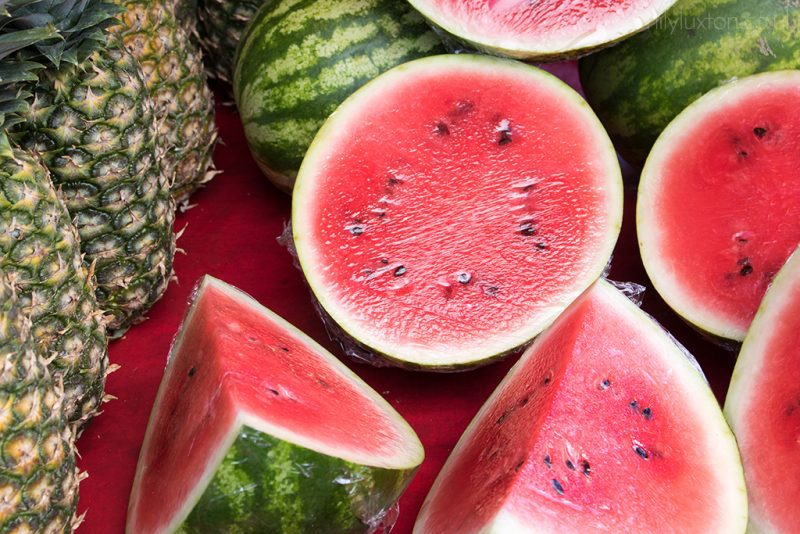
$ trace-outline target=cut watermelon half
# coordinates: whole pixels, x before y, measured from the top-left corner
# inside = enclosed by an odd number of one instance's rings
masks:
[[[795,252],[777,276],[767,293],[743,343],[733,374],[725,406],[725,413],[737,438],[742,455],[750,502],[750,521],[753,532],[800,533],[800,465],[797,460],[800,455],[800,386],[795,372],[800,366],[800,262],[800,252]]]
[[[155,402],[140,455],[129,506],[127,532],[134,534],[193,532],[285,533],[290,532],[364,533],[378,524],[397,500],[423,459],[423,449],[414,432],[386,401],[325,350],[295,328],[235,288],[206,275],[200,284],[174,346]]]
[[[642,30],[654,22],[674,4],[676,0],[565,0],[547,1],[515,0],[409,0],[412,5],[431,22],[458,40],[481,51],[519,59],[543,61],[573,58],[624,39]]]
[[[293,197],[293,236],[301,268],[322,308],[343,331],[383,359],[405,367],[446,370],[479,366],[530,341],[602,273],[618,236],[622,214],[622,184],[617,160],[608,136],[584,100],[560,80],[536,68],[516,62],[480,56],[450,55],[415,60],[382,74],[348,99],[323,126],[302,163]]]
[[[683,111],[660,136],[647,161],[641,177],[637,209],[637,227],[642,258],[651,281],[663,298],[677,313],[702,330],[723,338],[742,340],[771,281],[800,241],[800,71],[784,71],[757,75],[734,82],[710,92]]]
[[[747,525],[747,500],[738,450],[710,388],[682,349],[651,319],[611,285],[601,280],[576,301],[526,352],[486,402],[459,441],[431,489],[415,525],[414,534],[449,534],[563,532],[697,532],[742,533]]]

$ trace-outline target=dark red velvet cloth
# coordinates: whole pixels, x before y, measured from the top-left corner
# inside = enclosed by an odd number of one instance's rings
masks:
[[[131,329],[124,338],[110,344],[110,360],[122,367],[108,378],[108,393],[118,398],[104,405],[104,412],[91,423],[79,441],[80,467],[90,475],[81,485],[80,509],[87,514],[79,532],[109,534],[123,532],[129,495],[139,453],[150,411],[165,365],[168,350],[181,321],[195,281],[207,273],[239,287],[326,346],[337,356],[342,353],[330,342],[314,310],[300,272],[293,265],[291,256],[276,240],[290,216],[290,198],[276,189],[262,176],[248,152],[239,120],[231,106],[216,106],[221,142],[216,151],[216,164],[224,172],[191,199],[194,207],[177,217],[176,229],[185,229],[178,246],[186,252],[176,258],[175,269],[178,279],[149,313],[149,320]],[[393,533],[410,534],[418,511],[441,466],[472,417],[517,358],[514,357],[478,370],[457,374],[433,374],[347,363],[406,418],[424,443],[426,460],[400,502],[400,515]],[[703,367],[719,399],[723,398],[736,356],[702,338],[669,310],[651,288],[644,295],[644,307],[692,351]],[[611,279],[649,285],[637,253],[634,211],[635,191],[628,190],[622,234],[613,259]],[[557,73],[574,85],[577,79],[573,65],[555,67]]]

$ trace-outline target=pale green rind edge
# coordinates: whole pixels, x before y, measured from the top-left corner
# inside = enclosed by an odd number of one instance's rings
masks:
[[[292,204],[292,232],[298,260],[309,286],[325,312],[349,335],[365,346],[375,351],[375,355],[393,365],[409,364],[413,369],[431,367],[444,370],[456,370],[461,367],[474,367],[494,360],[499,356],[525,345],[554,321],[563,310],[601,275],[611,256],[621,229],[623,210],[623,186],[621,172],[612,143],[599,120],[586,101],[563,81],[541,69],[515,61],[485,56],[462,54],[448,54],[417,59],[390,69],[365,85],[344,101],[322,126],[307,152],[294,186]],[[338,310],[333,299],[327,296],[321,283],[315,279],[311,255],[304,236],[315,234],[301,215],[307,211],[305,204],[313,202],[314,174],[325,153],[329,138],[335,137],[347,124],[349,114],[360,112],[360,100],[402,81],[406,77],[412,77],[417,69],[439,69],[445,74],[448,67],[483,69],[491,73],[512,73],[523,72],[531,77],[532,83],[541,83],[559,90],[565,102],[575,106],[571,111],[582,114],[588,128],[593,128],[599,153],[605,146],[606,160],[604,167],[607,172],[609,212],[614,215],[609,222],[607,241],[598,245],[597,262],[594,270],[575,285],[553,309],[549,315],[534,321],[525,329],[521,329],[514,335],[505,335],[501,340],[483,344],[468,351],[460,350],[458,354],[429,356],[417,348],[408,349],[383,343],[379,333],[369,333],[350,320],[345,312]]]
[[[719,106],[752,92],[757,92],[763,84],[773,82],[786,83],[794,87],[800,86],[800,71],[789,70],[762,73],[743,78],[713,89],[691,104],[672,121],[657,139],[641,173],[637,202],[636,222],[640,254],[646,271],[655,289],[668,305],[686,321],[700,330],[721,338],[739,341],[744,339],[747,330],[737,327],[706,308],[703,302],[697,302],[682,289],[683,284],[671,274],[656,243],[662,227],[652,216],[655,197],[659,191],[661,167],[670,156],[676,139],[680,139],[694,125],[702,122],[706,113],[715,111]]]

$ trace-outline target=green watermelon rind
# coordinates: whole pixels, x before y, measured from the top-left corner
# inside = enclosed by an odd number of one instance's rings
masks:
[[[742,504],[734,511],[739,515],[731,522],[740,524],[741,528],[733,528],[725,532],[745,532],[748,517],[747,493],[736,440],[720,410],[717,400],[701,372],[696,365],[661,326],[609,283],[601,278],[584,295],[596,289],[602,291],[616,308],[624,308],[639,321],[644,331],[665,348],[671,362],[675,364],[675,371],[682,374],[684,382],[693,386],[697,392],[697,403],[707,410],[709,418],[718,420],[718,426],[715,430],[716,435],[708,441],[715,443],[715,463],[723,456],[736,460],[726,463],[739,468],[726,472],[730,482],[723,487],[737,496]],[[425,529],[426,513],[437,492],[441,491],[444,478],[459,453],[469,441],[504,390],[519,372],[523,371],[530,358],[535,355],[537,346],[546,342],[551,331],[545,330],[514,365],[488,398],[471,421],[446,460],[423,503],[413,530],[413,534],[436,534]],[[484,534],[524,534],[540,532],[529,525],[523,525],[509,512],[501,508],[489,526],[480,532]],[[567,309],[561,317],[566,318],[571,309]]]
[[[770,385],[760,380],[760,373],[765,360],[770,357],[767,348],[771,340],[774,325],[782,321],[784,308],[794,295],[788,289],[796,284],[800,277],[800,247],[789,259],[775,277],[763,299],[745,338],[735,364],[723,411],[734,433],[739,439],[747,432],[748,426],[745,419],[752,392]],[[770,527],[768,518],[760,517],[757,512],[757,508],[751,506],[750,521],[748,532],[771,532],[776,529]]]
[[[473,50],[496,56],[534,62],[552,62],[573,59],[613,45],[642,31],[656,22],[658,18],[678,0],[662,0],[653,10],[640,17],[631,17],[629,26],[617,28],[616,31],[604,31],[600,29],[588,33],[581,38],[558,40],[552,36],[540,38],[535,42],[525,44],[509,35],[500,35],[493,39],[472,35],[466,30],[459,28],[458,21],[453,18],[446,18],[439,14],[430,6],[433,0],[407,0],[434,27],[455,41]]]
[[[756,74],[713,89],[705,95],[691,104],[672,121],[657,139],[641,173],[638,191],[636,221],[639,248],[643,264],[653,286],[666,303],[680,316],[692,326],[716,339],[740,342],[744,339],[747,330],[732,324],[717,316],[707,306],[707,302],[699,301],[683,290],[684,283],[673,275],[663,251],[656,246],[655,242],[663,226],[652,217],[654,200],[659,184],[659,170],[675,144],[691,126],[702,120],[706,113],[715,111],[721,103],[751,91],[757,92],[762,85],[769,82],[782,82],[800,86],[800,71],[787,70]]]
[[[359,87],[382,72],[411,59],[444,52],[441,41],[420,16],[404,2],[392,0],[283,0],[264,4],[248,26],[240,42],[236,58],[233,84],[235,98],[251,153],[262,171],[278,188],[290,193],[302,159],[317,130],[340,103]]]
[[[601,275],[614,249],[622,225],[623,191],[621,172],[613,146],[602,125],[585,100],[564,82],[546,71],[517,61],[480,55],[448,54],[422,58],[394,67],[366,84],[343,102],[320,129],[307,152],[294,187],[292,207],[292,235],[298,261],[311,291],[327,317],[346,335],[355,346],[366,348],[375,358],[374,363],[396,366],[412,370],[455,371],[469,370],[498,360],[529,344],[537,335],[552,323],[563,310]],[[314,234],[301,215],[306,211],[303,204],[310,195],[305,191],[309,186],[303,176],[317,165],[318,153],[323,151],[328,139],[336,136],[341,129],[340,122],[345,122],[350,107],[357,109],[360,97],[393,84],[396,79],[402,80],[409,72],[419,68],[436,68],[453,62],[497,72],[507,69],[525,72],[538,83],[547,84],[561,92],[565,100],[575,106],[574,113],[582,113],[588,125],[594,125],[598,146],[606,146],[607,161],[606,165],[609,188],[609,212],[616,214],[606,242],[598,248],[598,260],[592,273],[588,274],[569,292],[565,292],[562,302],[554,305],[551,313],[532,323],[526,331],[508,334],[494,346],[479,347],[435,359],[419,357],[417,350],[412,354],[399,354],[400,348],[384,344],[379,333],[365,333],[345,313],[340,311],[326,295],[324,286],[313,276],[313,266],[308,263],[306,237]]]
[[[621,155],[630,163],[640,166],[660,133],[684,108],[710,90],[729,81],[761,72],[800,68],[800,4],[796,2],[753,0],[680,0],[653,27],[616,46],[584,58],[579,62],[581,83],[587,98],[602,120]]]
[[[283,534],[305,532],[303,522],[314,516],[319,522],[314,532],[367,532],[371,522],[379,522],[383,514],[395,504],[416,473],[424,458],[424,450],[415,432],[388,402],[338,359],[298,329],[248,295],[206,274],[195,289],[192,303],[171,349],[167,367],[155,400],[141,450],[129,504],[126,533],[141,534],[136,525],[136,512],[139,501],[138,480],[147,467],[144,463],[152,432],[151,427],[169,379],[174,355],[179,352],[184,333],[204,289],[212,285],[280,325],[309,347],[389,416],[404,441],[402,453],[392,457],[378,454],[374,457],[360,456],[296,434],[289,430],[272,425],[245,411],[239,411],[225,439],[209,462],[199,482],[188,496],[184,505],[162,532],[207,532],[212,524],[220,527],[219,531],[243,533],[250,532]],[[313,493],[300,495],[286,491],[279,500],[274,492],[262,495],[263,486],[270,483],[291,487],[293,478],[298,485],[305,483],[316,489]],[[274,511],[269,517],[285,516],[277,530],[270,530],[271,525],[254,523],[263,512]],[[274,474],[284,478],[272,481],[262,473],[248,471],[241,466],[248,462],[259,468],[271,466]],[[270,462],[276,450],[281,452],[284,462]],[[244,510],[245,505],[254,506],[251,510]],[[299,464],[308,471],[298,470]],[[323,495],[326,485],[330,492]]]

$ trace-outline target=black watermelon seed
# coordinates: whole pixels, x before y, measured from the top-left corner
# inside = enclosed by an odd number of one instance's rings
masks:
[[[188,376],[191,377],[196,373],[196,369],[195,367],[191,367],[188,372]]]
[[[449,135],[450,133],[449,127],[443,122],[439,122],[436,126],[435,131],[438,135],[442,136]]]
[[[648,407],[642,410],[642,415],[648,420],[652,418],[652,411],[650,407]]]
[[[575,470],[575,466],[572,462],[571,460],[566,460],[565,464],[567,468],[574,471]]]
[[[285,352],[289,352],[289,348],[284,346],[283,347],[282,345],[281,350]]]
[[[389,262],[388,258],[381,258],[380,261],[383,264],[388,264]]]
[[[740,270],[740,275],[744,277],[749,275],[753,273],[753,269],[752,265],[748,264],[745,264]]]
[[[635,444],[633,448],[634,452],[643,459],[647,460],[649,458],[649,454],[647,450],[641,446],[637,444]]]
[[[399,277],[404,275],[407,271],[407,270],[403,265],[399,265],[394,271],[394,276]]]
[[[508,412],[503,412],[498,418],[496,422],[496,424],[501,425],[505,421],[509,414]]]
[[[500,139],[499,137],[498,143],[500,146],[504,146],[512,142],[510,131],[506,130],[501,130],[500,135]]]
[[[525,462],[525,459],[523,458],[515,465],[514,470],[516,472],[518,472],[520,468],[521,469]]]
[[[630,408],[634,410],[637,410],[638,408],[638,403],[636,400],[632,400],[629,404]]]
[[[754,135],[758,138],[762,138],[766,135],[767,131],[765,128],[761,127],[755,127],[753,131]]]
[[[582,469],[582,473],[588,478],[591,474],[591,470],[589,462],[585,460],[584,459],[581,463]]]
[[[604,390],[608,389],[611,385],[611,383],[609,379],[605,379],[599,384],[598,388],[602,390]]]
[[[529,397],[523,397],[519,402],[519,406],[521,407],[527,405],[527,404],[529,401]]]
[[[489,296],[496,296],[499,292],[499,287],[490,285],[491,286],[486,286],[484,289],[484,293],[488,295]]]
[[[276,396],[279,396],[279,392],[275,389],[271,388],[268,388],[269,392]]]
[[[546,455],[544,458],[544,462],[545,464],[548,468],[552,468],[552,461],[550,455]]]
[[[472,278],[470,273],[464,272],[462,272],[458,274],[457,279],[459,283],[464,284],[468,284]]]
[[[539,250],[544,250],[548,248],[548,247],[545,243],[541,242],[540,242],[536,244],[536,248]]]
[[[563,495],[564,493],[564,489],[561,483],[556,479],[551,479],[551,484],[553,488],[559,495]]]
[[[531,236],[536,234],[537,232],[535,225],[531,222],[524,222],[520,224],[518,229],[519,233],[525,236]]]
[[[350,233],[355,236],[361,235],[364,231],[364,227],[361,225],[355,224],[357,225],[352,225],[349,229]]]
[[[738,152],[738,156],[743,159],[747,159],[749,156],[748,152],[743,150],[739,150]]]
[[[543,383],[544,385],[548,385],[550,384],[552,380],[552,376],[548,375],[543,379]]]
[[[386,215],[386,211],[379,211],[378,210],[377,215],[379,218],[384,218]]]

